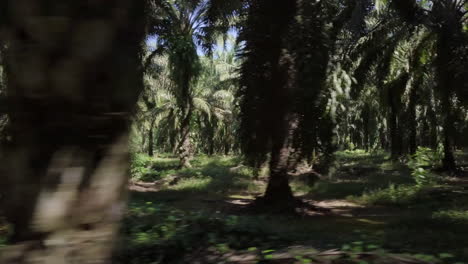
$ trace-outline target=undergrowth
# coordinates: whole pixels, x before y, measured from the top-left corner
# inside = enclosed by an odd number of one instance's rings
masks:
[[[369,191],[365,193],[361,196],[349,196],[348,200],[361,204],[366,205],[376,205],[399,206],[405,206],[409,205],[426,200],[428,198],[428,194],[432,187],[423,186],[425,187],[419,187],[412,185],[400,185],[390,184],[388,188],[380,189]]]

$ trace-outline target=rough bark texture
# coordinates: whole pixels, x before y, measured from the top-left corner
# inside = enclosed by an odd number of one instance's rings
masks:
[[[145,22],[145,0],[88,1],[40,0],[7,0],[0,2],[0,8],[6,16],[2,18],[2,40],[6,42],[7,49],[5,54],[8,78],[7,91],[13,143],[6,149],[2,149],[3,156],[0,186],[4,187],[2,196],[9,199],[1,201],[9,221],[13,226],[12,246],[6,248],[0,254],[0,263],[108,263],[119,221],[124,209],[128,167],[127,136],[129,117],[142,86],[141,51]]]
[[[181,142],[181,144],[179,148],[179,156],[180,162],[179,167],[182,168],[191,168],[192,166],[190,162],[193,158],[192,147],[191,142],[189,136],[185,136]]]
[[[181,138],[178,144],[177,150],[178,152],[180,162],[179,167],[182,168],[192,168],[190,162],[193,158],[193,154],[191,141],[190,136],[190,129],[193,110],[193,106],[190,104],[187,108],[187,112],[184,119],[181,123],[180,134],[181,132]]]
[[[294,198],[289,183],[288,169],[289,167],[289,160],[294,133],[297,128],[293,112],[294,105],[293,98],[296,86],[295,80],[294,55],[289,52],[285,49],[287,41],[288,30],[293,20],[296,9],[296,1],[287,1],[266,8],[272,13],[268,14],[273,18],[280,14],[283,17],[273,30],[274,34],[270,39],[270,46],[267,51],[270,55],[272,68],[270,81],[271,91],[271,99],[269,108],[271,119],[271,142],[270,177],[264,197],[264,201],[268,204],[274,205],[289,204]]]

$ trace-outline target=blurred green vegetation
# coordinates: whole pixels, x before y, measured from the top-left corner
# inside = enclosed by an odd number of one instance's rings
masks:
[[[132,189],[127,213],[121,228],[122,239],[118,243],[113,263],[143,264],[166,263],[283,263],[284,258],[289,259],[287,263],[326,263],[322,252],[334,252],[336,258],[333,263],[378,263],[377,258],[390,259],[397,257],[422,260],[431,263],[468,263],[468,183],[462,179],[456,179],[437,174],[438,182],[423,185],[417,184],[410,167],[402,163],[390,161],[385,153],[337,152],[334,171],[313,186],[307,186],[299,181],[293,181],[293,188],[299,197],[315,207],[309,210],[298,211],[296,215],[259,213],[249,205],[264,192],[266,179],[254,180],[253,170],[240,164],[239,157],[199,156],[194,159],[192,169],[177,169],[178,160],[168,155],[161,157],[150,157],[139,154],[132,157],[132,181],[153,184],[139,189]],[[5,221],[0,218],[0,248],[5,245],[9,230]]]
[[[254,180],[252,169],[239,165],[241,159],[235,157],[199,156],[194,159],[193,168],[177,170],[178,160],[167,156],[151,158],[140,155],[132,167],[136,172],[148,167],[143,178],[137,174],[132,175],[134,181],[156,182],[155,187],[132,191],[128,212],[122,227],[123,238],[115,255],[115,263],[145,264],[156,263],[242,263],[234,261],[242,257],[254,263],[267,263],[288,256],[296,261],[284,263],[322,263],[317,253],[337,248],[341,253],[340,263],[375,263],[363,257],[362,252],[371,252],[384,258],[391,258],[391,253],[403,254],[432,263],[468,263],[468,226],[468,187],[443,175],[438,175],[438,183],[418,185],[412,173],[412,168],[406,164],[389,160],[386,153],[367,153],[363,151],[344,151],[337,153],[333,172],[313,186],[306,186],[297,181],[293,181],[293,188],[301,198],[319,208],[330,209],[331,213],[319,213],[305,210],[295,215],[270,215],[258,213],[248,206],[254,199],[262,194],[266,184],[264,180]],[[172,184],[165,183],[158,187],[158,181],[175,178],[179,179]]]

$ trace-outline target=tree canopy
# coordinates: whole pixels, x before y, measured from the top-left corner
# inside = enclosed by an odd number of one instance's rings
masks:
[[[388,153],[390,166],[404,166],[418,191],[449,178],[460,178],[467,175],[467,166],[464,162],[468,141],[468,4],[466,0],[195,0],[126,0],[110,1],[17,0],[0,2],[0,142],[2,163],[0,189],[0,218],[11,224],[8,243],[25,245],[34,240],[41,246],[26,246],[7,258],[5,263],[47,263],[64,252],[86,256],[80,263],[102,263],[111,253],[110,241],[124,215],[123,207],[129,182],[143,188],[189,184],[184,177],[201,167],[200,157],[218,158],[235,157],[236,164],[223,173],[228,176],[249,174],[248,183],[265,187],[250,203],[256,211],[292,213],[306,205],[308,200],[298,196],[293,183],[301,178],[312,185],[317,181],[331,180],[352,158],[342,153]],[[79,249],[80,238],[96,241],[101,255],[90,253],[92,245]],[[170,169],[157,167],[157,159],[177,158],[177,165]],[[72,241],[70,247],[49,245],[54,239]],[[197,172],[196,179],[207,185],[212,180],[200,177],[209,170]]]

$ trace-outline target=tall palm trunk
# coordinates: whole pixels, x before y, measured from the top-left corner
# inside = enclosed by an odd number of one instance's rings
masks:
[[[296,5],[295,1],[288,1],[288,3],[279,4],[273,8],[274,12],[280,10],[284,11],[283,15],[285,20],[277,33],[271,40],[271,46],[270,50],[272,57],[271,88],[271,99],[269,107],[271,118],[271,144],[270,177],[264,197],[264,201],[272,205],[285,205],[289,208],[294,199],[290,185],[288,171],[292,144],[294,135],[298,125],[297,119],[293,113],[294,96],[296,85],[294,66],[294,55],[282,48],[285,35],[281,36],[281,33],[286,34],[290,24],[290,19],[294,16],[296,9]]]
[[[388,127],[386,130],[385,127],[381,127],[379,130],[379,136],[380,144],[381,148],[387,151],[389,150],[388,137]],[[388,120],[387,123],[388,125]]]
[[[9,113],[13,135],[12,147],[3,150],[7,159],[2,161],[1,186],[5,187],[4,197],[9,198],[2,203],[7,219],[13,226],[13,233],[9,242],[15,245],[0,252],[0,263],[86,263],[107,263],[124,209],[128,164],[127,140],[129,117],[142,86],[141,49],[145,24],[144,13],[145,5],[143,0],[127,0],[99,2],[93,1],[65,1],[61,0],[41,1],[1,1],[0,8],[7,17],[4,27],[7,49],[8,100],[11,106]]]
[[[231,152],[231,144],[227,142],[224,144],[224,154],[225,156],[229,156]]]
[[[408,150],[410,154],[412,154],[416,153],[417,147],[417,128],[416,111],[416,107],[418,98],[417,90],[419,87],[419,85],[415,85],[412,89],[410,93],[409,99],[410,101],[408,107],[408,118],[406,121],[409,128],[409,146]]]
[[[297,11],[297,1],[275,1],[262,0],[252,2],[246,26],[242,34],[246,41],[247,55],[242,67],[242,78],[241,82],[245,84],[242,105],[243,119],[241,124],[247,143],[244,147],[244,151],[249,155],[255,165],[259,166],[269,154],[270,158],[270,176],[266,191],[262,200],[267,205],[280,206],[290,204],[293,199],[292,191],[289,185],[288,166],[290,147],[294,128],[293,121],[294,95],[297,84],[295,74],[294,55],[288,51],[290,29]]]
[[[428,141],[428,146],[433,149],[437,149],[438,145],[438,131],[437,126],[438,128],[437,121],[437,117],[432,105],[430,105],[427,110],[427,114],[428,118],[427,119],[428,125],[430,126],[428,130],[428,135],[429,135],[427,139]]]
[[[452,105],[452,97],[455,86],[459,84],[454,81],[456,72],[453,66],[452,66],[457,57],[455,46],[453,43],[453,39],[456,34],[454,34],[454,29],[446,28],[439,33],[439,36],[437,48],[436,71],[437,75],[437,90],[440,94],[443,119],[443,141],[442,141],[444,148],[443,168],[448,171],[452,172],[456,170],[456,164],[453,151],[454,146],[453,141],[455,136],[455,132],[454,121],[455,123],[454,111]]]
[[[392,107],[390,111],[389,110],[388,125],[390,136],[390,143],[391,157],[393,160],[397,160],[400,157],[401,153],[401,135],[399,132],[398,118],[397,116],[396,109]]]
[[[276,130],[272,148],[270,164],[270,176],[265,194],[263,199],[269,204],[279,205],[283,204],[290,205],[294,198],[289,183],[289,178],[288,173],[291,150],[291,142],[295,128],[296,128],[290,119],[290,115],[287,115],[280,120]]]
[[[155,119],[153,119],[150,124],[150,127],[148,133],[148,154],[150,157],[154,156],[154,131]]]
[[[453,108],[452,110],[450,99],[451,98],[448,94],[444,94],[442,101],[442,107],[445,114],[443,124],[443,139],[444,153],[444,157],[442,161],[444,170],[452,172],[456,170],[456,164],[454,154],[454,142],[453,144],[455,130],[454,123]]]
[[[366,151],[370,151],[371,147],[370,125],[370,109],[369,111],[367,104],[364,110],[362,118],[363,120],[363,139],[364,143],[363,144],[364,148]]]
[[[180,168],[190,168],[192,167],[190,163],[193,157],[192,149],[192,145],[190,137],[190,129],[193,110],[192,103],[187,108],[187,112],[182,120],[180,130],[181,136],[180,140],[176,149],[178,153],[180,162]]]
[[[401,102],[401,98],[404,93],[409,77],[407,73],[401,75],[391,83],[389,84],[388,91],[388,102],[389,106],[388,121],[389,122],[388,126],[390,134],[391,154],[392,159],[397,160],[403,153],[403,148],[402,119],[401,109],[402,105]]]

